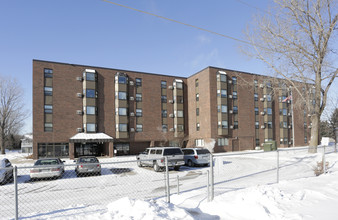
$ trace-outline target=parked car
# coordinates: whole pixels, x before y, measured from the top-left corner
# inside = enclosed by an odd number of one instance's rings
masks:
[[[164,168],[165,168],[165,156],[167,156],[168,160],[168,167],[171,167],[178,171],[180,168],[180,166],[184,165],[184,161],[182,149],[178,147],[154,147],[152,148],[148,148],[137,156],[137,163],[139,167],[146,166],[154,167],[152,168],[157,172]]]
[[[182,149],[182,150],[184,154],[184,158],[185,164],[191,167],[197,165],[207,166],[209,165],[210,157],[210,153],[208,149],[202,148],[184,148],[186,149]]]
[[[0,185],[5,184],[9,182],[13,181],[13,167],[11,163],[7,158],[3,158],[0,162]]]
[[[35,162],[33,167],[30,171],[30,176],[31,180],[42,178],[61,178],[64,172],[64,164],[62,164],[66,161],[63,161],[59,158],[42,158],[44,159],[39,159]]]
[[[77,166],[76,165],[75,171],[77,176],[80,176],[84,174],[92,174],[101,175],[101,166],[98,159],[96,157],[92,156],[86,156],[84,157],[80,157],[76,160],[73,162],[76,162]]]

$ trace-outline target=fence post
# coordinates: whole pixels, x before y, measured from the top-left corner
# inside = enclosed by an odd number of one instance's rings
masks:
[[[214,197],[214,175],[213,164],[214,166],[213,160],[213,156],[214,155],[210,154],[210,162],[209,160],[210,168],[210,180],[211,190],[210,197],[210,201],[213,201]]]
[[[169,171],[168,162],[168,158],[169,157],[165,156],[165,160],[166,174],[166,189],[167,199],[167,203],[170,203],[170,193],[169,178]]]
[[[209,170],[207,170],[207,199],[209,203],[210,201],[210,191],[209,187],[210,185],[210,181]]]
[[[323,153],[323,157],[322,161],[323,165],[323,170],[325,176],[326,173],[326,167],[325,154],[325,146],[324,144]]]
[[[14,166],[13,170],[14,182],[14,189],[15,205],[15,220],[18,220],[18,192],[17,177],[17,166]]]
[[[180,192],[179,189],[179,175],[177,175],[177,194],[178,196]]]
[[[277,183],[279,183],[279,152],[278,147],[276,151],[277,153]]]

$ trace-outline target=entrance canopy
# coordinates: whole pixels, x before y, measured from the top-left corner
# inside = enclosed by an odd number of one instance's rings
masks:
[[[113,142],[113,138],[104,133],[79,133],[70,138],[70,142],[73,143],[90,142]]]

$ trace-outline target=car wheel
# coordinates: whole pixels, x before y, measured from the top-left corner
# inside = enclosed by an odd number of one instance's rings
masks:
[[[137,166],[140,167],[142,167],[143,166],[141,162],[141,160],[140,162],[138,158],[137,162]]]
[[[98,172],[97,175],[100,176],[101,174],[101,172]]]
[[[175,171],[179,171],[180,167],[181,166],[175,166],[174,169]]]
[[[194,165],[194,163],[190,160],[188,160],[188,165],[189,167],[193,167]]]
[[[157,163],[156,161],[153,166],[154,170],[154,171],[159,172],[160,171],[160,167]]]

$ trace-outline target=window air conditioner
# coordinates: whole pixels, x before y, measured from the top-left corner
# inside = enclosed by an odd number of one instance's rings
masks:
[[[265,112],[264,111],[259,114],[264,115],[265,115]]]
[[[231,84],[232,84],[232,80],[228,80],[228,83]]]
[[[232,129],[235,127],[232,125],[230,125],[229,128]]]
[[[83,94],[81,93],[77,93],[77,97],[82,98],[83,96]]]
[[[169,103],[173,104],[174,102],[174,100],[169,100]]]
[[[82,110],[78,110],[75,112],[79,115],[82,115],[83,114]]]
[[[173,131],[172,132],[176,130],[174,128],[170,128],[169,131]]]
[[[168,86],[168,89],[173,89],[173,86],[169,85],[171,86]]]
[[[134,85],[134,82],[133,81],[129,81],[129,85]]]
[[[134,112],[130,112],[130,116],[135,116],[135,113]]]
[[[288,128],[292,128],[291,124],[290,126],[289,124]]]
[[[261,125],[261,129],[265,129],[265,126],[263,125]]]
[[[264,88],[264,84],[260,84],[260,88]]]
[[[229,110],[229,114],[232,114],[233,112],[233,110]]]
[[[135,132],[135,129],[134,128],[130,128],[130,132]]]
[[[232,95],[228,95],[228,96],[231,100],[232,96]]]
[[[77,82],[78,81],[82,81],[84,79],[81,77],[76,77]]]
[[[289,113],[288,112],[288,116],[291,116],[293,114]]]
[[[260,98],[260,101],[264,102],[265,99],[264,98]]]
[[[169,116],[170,118],[174,118],[174,114],[169,114]]]
[[[133,101],[134,99],[135,98],[131,96],[129,99],[131,100],[129,101]]]
[[[307,127],[310,129],[313,127],[311,125]]]
[[[292,143],[293,142],[289,142],[290,146]]]
[[[77,132],[79,133],[82,132],[82,128],[77,128]]]

